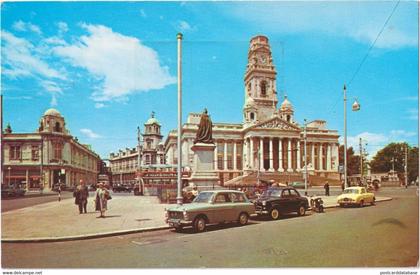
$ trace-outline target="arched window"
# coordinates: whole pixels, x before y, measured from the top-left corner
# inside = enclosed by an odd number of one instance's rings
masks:
[[[261,93],[261,97],[266,97],[267,93],[266,95],[266,83],[265,81],[261,81],[260,85]]]
[[[55,123],[54,131],[57,132],[61,132],[61,130],[60,123],[58,122]]]
[[[255,115],[252,111],[250,114],[250,119],[253,120],[255,119]]]
[[[287,115],[287,121],[290,122],[290,115]]]

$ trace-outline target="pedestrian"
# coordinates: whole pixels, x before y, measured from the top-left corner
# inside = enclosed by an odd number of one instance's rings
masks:
[[[74,192],[73,196],[75,197],[75,204],[78,205],[79,210],[79,214],[87,213],[87,202],[89,194],[86,185],[83,180],[80,180],[80,184],[79,184]]]
[[[44,185],[41,183],[39,186],[39,190],[41,195],[43,194]]]
[[[58,200],[60,203],[61,199],[61,185],[59,182],[58,187]]]
[[[342,191],[344,191],[345,187],[344,180],[341,185]]]
[[[330,196],[329,188],[329,184],[327,180],[324,186],[325,191],[325,195],[327,196]]]
[[[103,183],[99,183],[98,187],[100,187],[96,190],[95,201],[95,209],[96,211],[100,211],[100,216],[97,218],[105,218],[105,212],[107,209],[107,201],[112,198],[111,197],[108,190],[105,187]]]

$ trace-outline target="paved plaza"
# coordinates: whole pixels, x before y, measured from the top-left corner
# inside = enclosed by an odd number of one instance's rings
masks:
[[[109,210],[106,213],[107,218],[96,218],[100,215],[94,211],[94,203],[92,198],[88,199],[88,214],[79,214],[73,199],[66,199],[59,202],[55,201],[23,208],[2,213],[2,242],[37,241],[54,241],[83,239],[116,235],[168,228],[164,220],[165,216],[164,208],[171,205],[159,203],[157,197],[145,196],[124,196],[114,195],[112,200],[110,200],[108,206]],[[336,207],[336,195],[327,197],[323,196],[324,204],[325,208]],[[387,197],[376,197],[377,202],[392,199]]]

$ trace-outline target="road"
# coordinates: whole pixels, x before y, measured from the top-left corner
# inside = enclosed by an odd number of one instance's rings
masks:
[[[287,216],[275,222],[263,219],[253,220],[248,226],[223,225],[209,227],[208,231],[200,234],[193,234],[190,229],[180,233],[168,230],[90,240],[49,243],[19,244],[2,244],[2,258],[3,268],[113,268],[189,267],[387,267],[416,266],[418,262],[419,223],[418,192],[416,188],[404,189],[394,189],[384,189],[380,193],[384,196],[393,196],[394,200],[362,208],[329,209],[323,214],[309,214],[303,217]]]

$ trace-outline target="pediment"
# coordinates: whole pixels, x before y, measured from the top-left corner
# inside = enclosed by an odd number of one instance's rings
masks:
[[[301,131],[300,127],[298,127],[298,126],[288,122],[278,117],[275,117],[270,119],[263,122],[257,124],[253,127],[251,128],[256,129],[272,129],[288,131]]]

